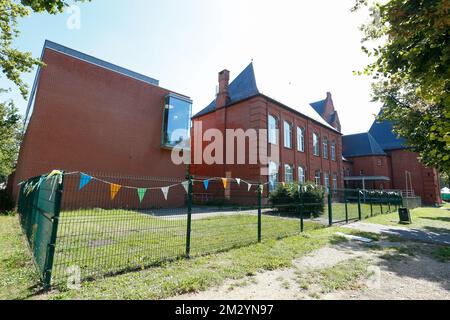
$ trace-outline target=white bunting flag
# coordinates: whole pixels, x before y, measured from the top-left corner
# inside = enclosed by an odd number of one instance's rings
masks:
[[[167,200],[168,196],[168,194],[170,187],[162,187],[161,190],[164,196],[165,200]]]
[[[235,179],[238,185],[240,185],[241,181],[241,179],[239,178],[237,178]]]
[[[252,186],[252,184],[248,184],[248,190],[249,192]]]
[[[187,194],[188,192],[189,194],[189,181],[184,181],[183,183],[182,181],[182,186],[183,186]]]

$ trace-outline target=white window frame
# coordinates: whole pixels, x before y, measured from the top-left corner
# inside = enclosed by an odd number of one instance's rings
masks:
[[[271,115],[269,115],[268,118],[268,143],[275,145],[279,144],[278,143],[278,120],[275,116]],[[271,120],[272,118],[274,122],[274,126],[272,125]]]
[[[337,181],[337,173],[333,173],[332,179],[333,177],[333,190],[336,191],[338,186]]]
[[[313,133],[313,152],[314,156],[320,156],[320,138],[318,134],[317,133]]]
[[[336,142],[334,139],[331,144],[331,159],[332,161],[336,161]]]
[[[294,172],[293,166],[289,165],[290,164],[285,164],[284,169],[284,178],[285,183],[290,183],[294,182]],[[290,179],[288,179],[288,169],[290,173],[289,172]]]
[[[279,179],[279,168],[278,164],[272,161],[269,161],[269,165],[268,169],[269,175],[269,192],[271,192],[275,190],[277,186]]]
[[[298,169],[298,183],[300,184],[304,184],[306,182],[305,177],[305,169],[301,166],[299,166]]]
[[[323,157],[324,159],[328,159],[328,145],[329,147],[328,139],[327,137],[323,137],[322,139],[323,153]]]
[[[284,147],[290,149],[292,148],[292,124],[285,120],[284,123],[283,127],[284,135]]]
[[[316,185],[320,186],[321,184],[321,174],[320,170],[316,170],[315,172],[314,179]]]
[[[305,150],[305,131],[303,128],[299,127],[297,127],[297,151],[302,152],[306,151]]]
[[[330,176],[329,172],[325,172],[324,175],[324,183],[325,187],[330,188]]]

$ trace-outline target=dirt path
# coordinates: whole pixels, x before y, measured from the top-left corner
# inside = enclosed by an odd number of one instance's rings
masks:
[[[346,242],[330,247],[326,247],[314,252],[310,255],[293,262],[293,268],[284,269],[261,273],[255,276],[239,280],[231,280],[219,287],[202,292],[178,296],[172,299],[205,300],[223,299],[227,300],[236,299],[250,300],[261,299],[275,300],[288,299],[438,299],[450,299],[450,262],[441,263],[423,254],[413,254],[413,249],[422,244],[412,243],[378,243],[375,247],[362,244],[358,242]],[[308,279],[321,270],[329,270],[346,261],[368,261],[370,276],[360,278],[355,290],[334,290],[324,293],[318,284],[306,288],[299,283],[299,276]]]

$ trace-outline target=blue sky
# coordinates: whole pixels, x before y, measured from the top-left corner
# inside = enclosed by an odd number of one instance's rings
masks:
[[[194,100],[193,111],[199,111],[214,98],[218,72],[225,68],[230,70],[232,79],[253,59],[257,78],[263,77],[275,89],[290,86],[298,95],[299,103],[304,105],[325,98],[327,91],[331,91],[339,113],[344,133],[356,133],[368,130],[381,105],[370,102],[370,79],[354,76],[351,71],[360,69],[369,61],[360,49],[361,33],[357,27],[368,18],[363,11],[357,14],[349,12],[354,0],[317,0],[313,1],[283,0],[274,1],[260,0],[94,0],[89,3],[77,4],[81,10],[81,27],[78,31],[67,28],[68,13],[52,16],[45,14],[33,14],[19,22],[21,35],[14,45],[20,49],[30,51],[36,56],[40,56],[44,40],[48,39],[135,71],[158,79],[161,86],[189,96]],[[23,114],[27,104],[14,90],[10,95]],[[35,73],[24,75],[31,88]],[[0,81],[0,87],[14,87],[2,77]]]

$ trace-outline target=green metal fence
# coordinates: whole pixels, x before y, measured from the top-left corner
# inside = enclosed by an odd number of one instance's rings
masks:
[[[51,284],[64,286],[70,276],[77,270],[81,281],[161,264],[166,261],[197,256],[231,249],[270,239],[277,239],[330,225],[358,220],[381,213],[392,211],[401,204],[401,197],[395,194],[357,190],[341,189],[330,192],[324,188],[322,201],[313,201],[300,188],[298,201],[275,205],[268,200],[267,184],[230,178],[198,177],[180,179],[122,176],[94,173],[87,174],[58,172],[29,180],[21,186],[19,205],[20,220],[46,288]]]
[[[20,219],[20,223],[34,258],[35,263],[46,289],[50,285],[57,234],[63,183],[63,174],[56,175],[47,175],[33,178],[29,180],[21,185],[18,207]]]

